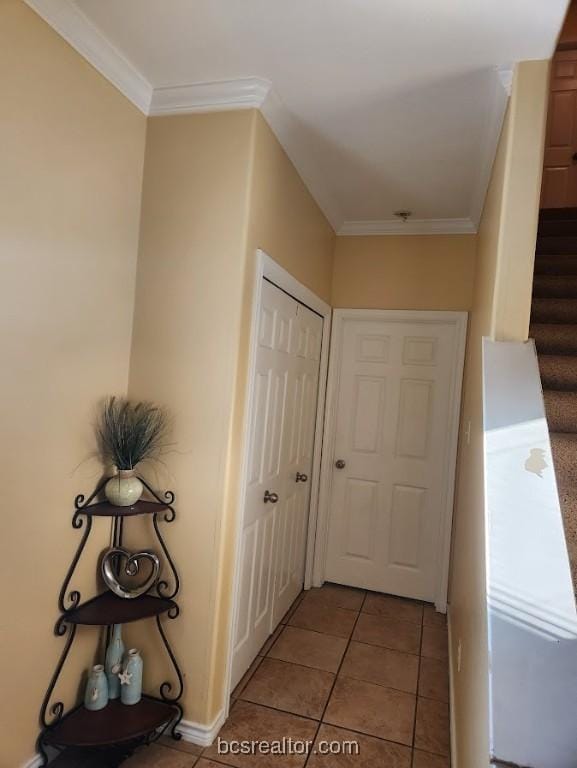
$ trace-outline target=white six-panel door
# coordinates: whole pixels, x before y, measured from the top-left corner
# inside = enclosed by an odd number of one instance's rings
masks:
[[[452,491],[456,421],[454,398],[459,396],[460,384],[455,374],[462,369],[462,342],[456,322],[418,322],[419,313],[395,323],[378,312],[365,312],[362,318],[345,316],[336,325],[331,354],[336,376],[334,447],[330,470],[332,475],[325,579],[391,594],[435,601],[445,557],[442,526],[447,500]]]
[[[316,415],[321,343],[323,322],[319,316],[264,279],[262,287],[257,350],[252,394],[248,470],[241,537],[240,570],[232,666],[232,686],[237,683],[303,586]],[[272,499],[265,502],[266,492]]]

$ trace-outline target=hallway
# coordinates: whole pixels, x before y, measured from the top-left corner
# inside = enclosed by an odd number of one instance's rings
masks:
[[[329,584],[300,595],[234,692],[230,715],[219,736],[226,741],[289,739],[316,742],[307,761],[305,755],[219,755],[217,742],[205,750],[167,739],[140,752],[125,763],[126,768],[216,768],[227,765],[236,768],[271,768],[278,766],[321,768],[448,768],[450,747],[448,691],[447,634],[445,617],[427,604]],[[314,754],[320,742],[336,744],[358,743],[358,754]]]

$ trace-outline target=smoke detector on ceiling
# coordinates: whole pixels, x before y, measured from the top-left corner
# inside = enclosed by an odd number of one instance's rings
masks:
[[[403,222],[405,222],[409,219],[412,214],[412,211],[408,210],[398,210],[393,212],[394,216],[398,217],[398,218],[402,219]]]

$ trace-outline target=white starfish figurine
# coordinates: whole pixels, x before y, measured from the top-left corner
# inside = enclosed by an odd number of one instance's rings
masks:
[[[124,671],[119,673],[118,675],[120,682],[121,685],[129,685],[131,681],[132,675],[133,673],[129,672],[126,670]]]

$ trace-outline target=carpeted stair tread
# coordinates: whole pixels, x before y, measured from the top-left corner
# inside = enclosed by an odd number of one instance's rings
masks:
[[[544,390],[543,394],[547,419],[550,432],[561,433],[573,433],[577,434],[577,392],[570,391],[548,390]]]
[[[563,520],[565,537],[572,575],[574,590],[577,595],[577,484],[574,480],[575,469],[567,476],[566,469],[571,469],[570,462],[574,468],[577,455],[573,453],[577,450],[577,436],[573,434],[573,440],[570,440],[568,435],[563,436],[553,432],[550,436],[558,488],[559,499]]]
[[[539,235],[537,241],[536,254],[567,254],[569,255],[577,253],[577,236],[575,234],[562,236],[554,235]]]
[[[565,220],[552,220],[539,222],[539,236],[573,236],[577,231],[577,218],[569,218]]]
[[[574,588],[577,595],[577,299],[577,209],[549,209],[540,212],[535,264],[530,333],[536,344],[552,451]]]
[[[543,275],[547,274],[552,275],[577,275],[577,255],[538,255],[535,260],[535,268],[534,270],[536,275]]]
[[[529,336],[535,340],[536,347],[539,354],[557,355],[577,355],[577,326],[569,324],[560,324],[532,323],[530,327]]]
[[[533,285],[533,296],[536,298],[577,298],[577,275],[535,275]]]
[[[577,357],[566,355],[539,355],[538,359],[542,385],[544,390],[550,390],[577,391]]]
[[[577,299],[557,298],[534,298],[532,304],[531,321],[535,323],[559,323],[566,324],[573,323],[577,324]]]
[[[558,487],[559,499],[563,520],[566,544],[569,557],[572,579],[575,593],[577,594],[577,487],[569,487],[565,489]]]
[[[540,228],[543,223],[555,221],[577,220],[577,207],[572,207],[564,206],[562,207],[548,207],[540,209],[538,219]]]
[[[550,432],[550,439],[558,487],[566,491],[577,490],[577,433],[568,433]]]

